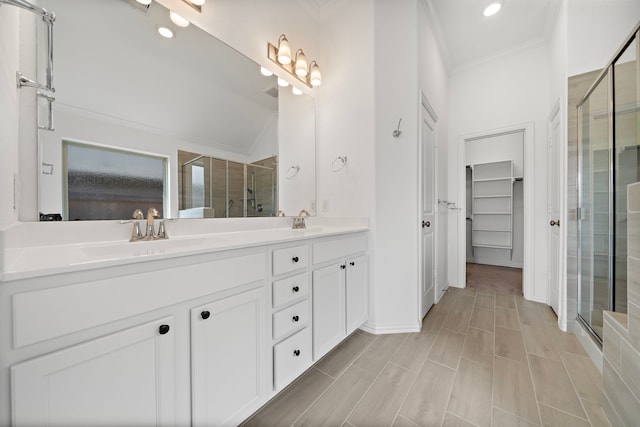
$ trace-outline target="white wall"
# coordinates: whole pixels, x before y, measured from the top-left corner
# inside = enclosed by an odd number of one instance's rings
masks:
[[[15,41],[18,39],[19,24],[18,9],[14,7],[0,6],[0,118],[0,150],[2,154],[0,158],[0,227],[5,224],[18,221],[18,211],[14,209],[14,194],[13,189],[14,177],[19,173],[18,166],[18,90],[15,84],[15,73],[19,68],[19,56],[18,47]]]
[[[547,191],[546,168],[546,122],[549,112],[549,58],[546,44],[541,43],[509,55],[461,69],[450,76],[450,82],[449,181],[450,198],[461,206],[465,203],[464,194],[459,194],[462,159],[459,154],[459,142],[464,136],[534,122],[534,171],[527,179],[533,179],[533,242],[525,242],[533,251],[533,281],[529,297],[542,301],[548,301],[546,247],[546,195]],[[462,283],[463,278],[458,277],[458,260],[458,228],[462,211],[452,211],[449,229],[450,252],[455,254],[449,262],[450,283],[455,286]]]
[[[603,68],[640,20],[640,0],[568,0],[567,49],[567,67],[568,77]]]

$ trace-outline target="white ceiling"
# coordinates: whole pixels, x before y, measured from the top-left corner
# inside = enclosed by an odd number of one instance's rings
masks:
[[[501,11],[492,17],[483,17],[483,10],[490,0],[422,0],[432,16],[437,38],[442,49],[445,62],[450,71],[493,57],[529,46],[548,38],[552,30],[561,4],[560,0],[505,0]],[[311,16],[320,22],[327,21],[350,0],[297,0],[309,12]]]
[[[549,37],[557,16],[561,2],[556,0],[505,0],[502,9],[493,17],[485,17],[482,12],[490,0],[424,0],[433,18],[437,36],[450,71],[493,57],[520,49],[544,40]]]

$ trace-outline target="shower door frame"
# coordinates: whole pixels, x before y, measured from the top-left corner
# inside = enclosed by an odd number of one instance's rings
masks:
[[[582,297],[582,224],[583,178],[582,167],[584,159],[583,154],[582,107],[603,80],[607,78],[608,99],[607,104],[607,113],[609,121],[608,139],[608,162],[609,172],[608,183],[609,187],[608,202],[609,224],[608,247],[608,284],[609,310],[615,310],[615,270],[614,266],[616,257],[615,240],[615,198],[616,192],[615,179],[615,65],[617,61],[626,51],[631,44],[636,43],[636,61],[640,69],[640,21],[629,34],[610,60],[584,95],[576,105],[576,110],[578,114],[578,130],[577,134],[578,160],[578,174],[577,178],[578,198],[577,210],[578,240],[577,264],[578,282],[578,301],[577,320],[590,334],[593,339],[602,347],[603,341],[593,328],[591,323],[584,319],[580,312]],[[590,302],[593,306],[593,294]]]

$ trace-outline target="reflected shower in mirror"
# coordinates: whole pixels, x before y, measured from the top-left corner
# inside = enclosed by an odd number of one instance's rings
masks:
[[[180,210],[202,207],[199,217],[268,216],[283,208],[292,212],[315,203],[315,101],[307,95],[293,96],[290,90],[279,91],[275,76],[262,76],[259,65],[192,24],[183,29],[171,24],[168,9],[154,1],[145,12],[133,7],[126,0],[42,0],[42,6],[56,12],[55,62],[56,100],[54,104],[55,132],[39,131],[39,163],[49,165],[46,174],[42,166],[38,173],[38,202],[40,213],[60,214],[64,220],[72,219],[64,145],[71,143],[165,159],[165,182],[162,217],[178,218]],[[187,207],[181,194],[184,162],[179,159],[179,152],[197,153],[209,159],[224,159],[228,170],[241,169],[243,181],[230,207],[205,200],[205,172],[194,163],[190,180],[202,176],[202,188],[198,202]],[[258,181],[259,162],[267,159],[276,165],[272,173],[274,181],[272,201],[262,194],[259,204],[247,192],[253,179]],[[279,178],[284,176],[279,167],[288,168],[289,163],[303,165],[304,176],[280,186]],[[170,40],[160,37],[156,28],[161,25],[171,26],[175,35]],[[143,194],[130,194],[134,201]],[[247,167],[257,170],[245,174]],[[280,162],[283,157],[287,160],[286,166]]]

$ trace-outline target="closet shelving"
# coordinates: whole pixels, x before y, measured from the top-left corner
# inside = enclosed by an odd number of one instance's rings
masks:
[[[508,250],[513,250],[513,162],[509,160],[496,162],[477,164],[472,165],[472,246],[478,248],[488,248]]]

